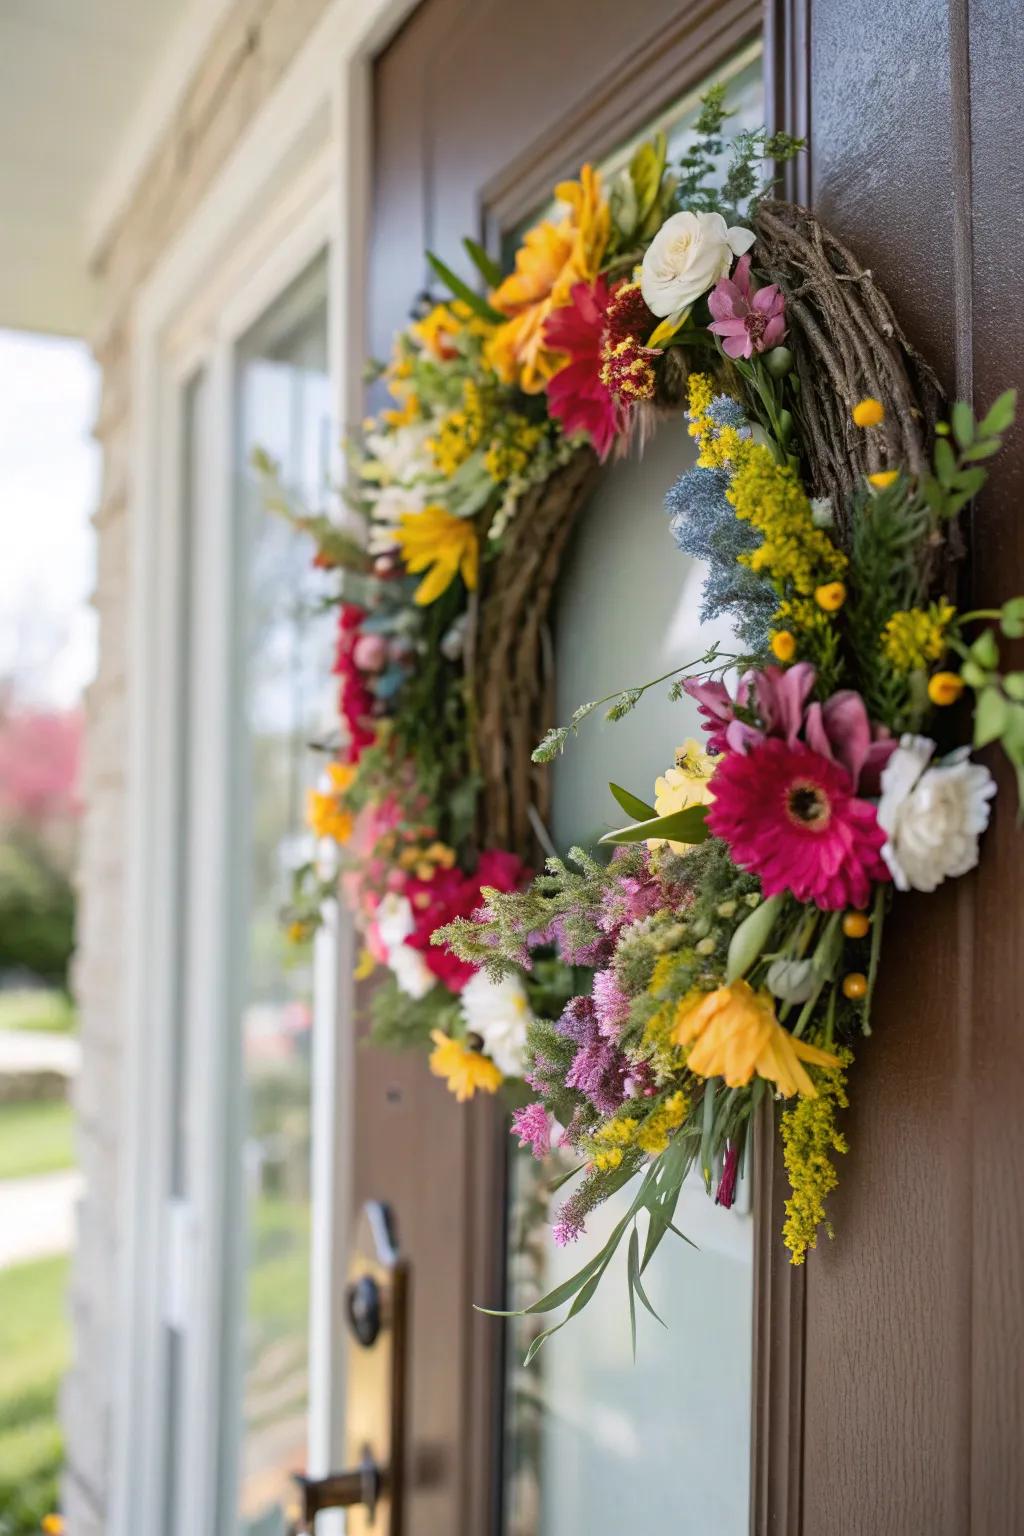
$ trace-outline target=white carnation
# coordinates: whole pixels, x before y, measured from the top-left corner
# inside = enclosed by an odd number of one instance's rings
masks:
[[[882,774],[878,821],[888,838],[881,851],[899,890],[933,891],[945,878],[961,876],[978,864],[978,838],[989,822],[990,800],[997,789],[988,768],[970,762],[968,748],[960,749],[935,766],[928,767],[936,749],[933,740],[905,734]]]
[[[716,212],[696,213],[685,211],[670,216],[655,236],[643,258],[640,287],[643,297],[651,311],[658,317],[666,317],[686,308],[729,273],[734,259],[748,250],[754,243],[755,233],[742,227],[728,227],[722,215]]]
[[[532,1017],[526,992],[519,978],[511,975],[495,983],[481,970],[471,978],[461,993],[461,1003],[467,1029],[481,1038],[484,1049],[505,1076],[521,1076],[525,1065],[526,1032]]]
[[[388,953],[388,965],[395,977],[400,990],[413,999],[421,999],[433,988],[436,979],[430,970],[421,952],[402,942]]]

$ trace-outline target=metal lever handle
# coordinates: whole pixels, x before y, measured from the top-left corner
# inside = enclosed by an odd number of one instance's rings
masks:
[[[375,1519],[377,1504],[384,1482],[384,1476],[367,1447],[360,1465],[356,1468],[318,1478],[310,1478],[300,1474],[296,1474],[302,1497],[302,1512],[300,1530],[309,1533],[315,1532],[316,1517],[323,1509],[361,1507],[366,1509],[367,1523],[372,1525]]]

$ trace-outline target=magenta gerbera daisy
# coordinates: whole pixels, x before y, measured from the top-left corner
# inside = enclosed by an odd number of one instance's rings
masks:
[[[716,768],[707,820],[710,831],[726,842],[737,865],[759,877],[765,897],[789,891],[801,902],[810,902],[825,910],[867,906],[873,883],[890,879],[880,851],[885,838],[871,803],[856,796],[849,773],[840,763],[825,757],[802,743],[766,737],[747,753],[730,752]]]

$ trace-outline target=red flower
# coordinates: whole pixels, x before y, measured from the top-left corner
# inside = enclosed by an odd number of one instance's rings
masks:
[[[531,873],[516,855],[500,850],[488,850],[481,855],[475,873],[468,876],[459,870],[438,868],[429,880],[410,879],[405,890],[412,904],[416,927],[406,943],[422,952],[427,968],[452,992],[460,992],[478,968],[461,960],[444,947],[432,945],[431,938],[434,931],[458,917],[470,917],[481,905],[481,887],[488,886],[503,892],[515,891],[527,882]]]
[[[571,304],[553,311],[545,323],[545,346],[570,356],[570,362],[551,378],[546,388],[550,415],[560,420],[566,433],[586,431],[600,459],[604,460],[625,424],[626,410],[601,378],[610,294],[606,278],[598,277],[592,285],[577,283],[571,290]]]

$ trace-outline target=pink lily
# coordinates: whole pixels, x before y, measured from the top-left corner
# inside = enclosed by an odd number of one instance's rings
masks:
[[[722,338],[723,349],[729,357],[750,359],[756,353],[761,353],[780,345],[786,336],[785,299],[777,284],[770,284],[753,291],[750,274],[751,259],[749,253],[740,258],[731,276],[720,279],[708,296],[708,306],[713,318],[708,330]]]

